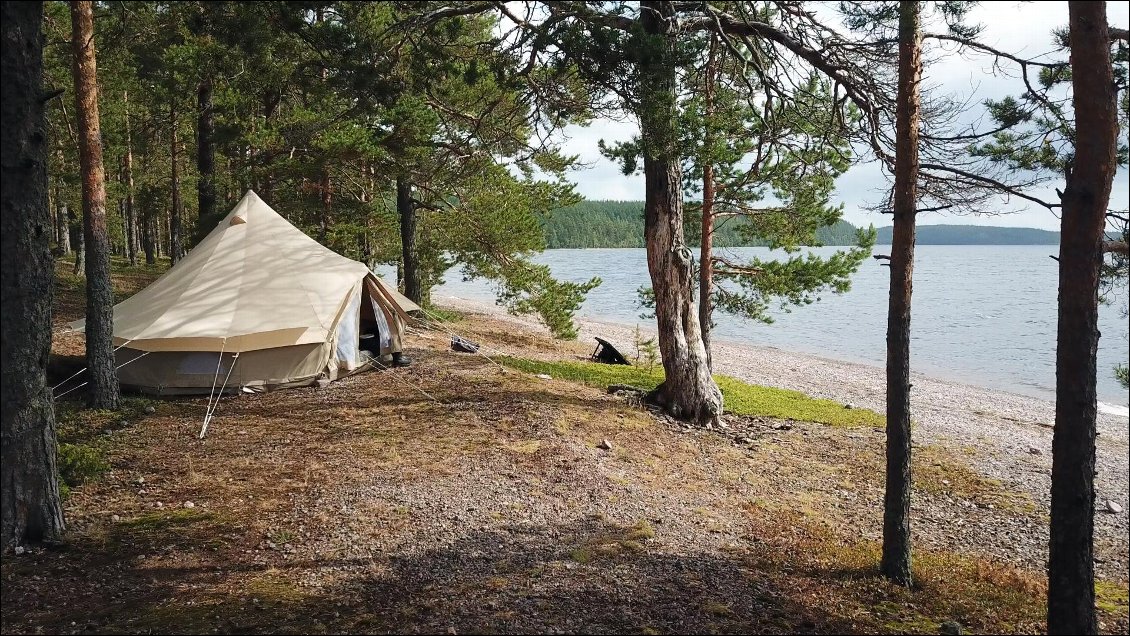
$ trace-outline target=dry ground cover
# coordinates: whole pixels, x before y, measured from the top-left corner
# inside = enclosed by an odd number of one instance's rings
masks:
[[[975,472],[965,454],[925,446],[916,452],[916,588],[908,592],[888,585],[876,574],[882,494],[882,431],[872,426],[834,426],[750,415],[730,417],[721,431],[690,430],[583,383],[524,371],[446,350],[446,336],[432,332],[410,338],[413,367],[361,374],[319,390],[308,388],[224,399],[205,439],[197,440],[205,399],[132,402],[126,415],[60,409],[64,441],[98,449],[110,469],[74,488],[65,504],[70,531],[66,544],[3,559],[3,632],[253,633],[436,632],[680,633],[693,632],[937,632],[947,620],[974,631],[1023,633],[1042,630],[1044,577],[1039,557],[1010,550],[1009,536],[1046,521],[1046,511]],[[572,360],[585,348],[514,333],[514,325],[470,316],[456,327],[538,359]],[[1125,577],[1099,584],[1103,629],[1114,634],[1128,631]]]

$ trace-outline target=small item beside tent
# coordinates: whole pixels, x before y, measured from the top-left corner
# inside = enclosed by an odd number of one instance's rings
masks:
[[[208,393],[216,388],[258,391],[315,384],[319,379],[334,380],[365,368],[368,363],[360,348],[361,334],[373,334],[376,343],[365,347],[384,356],[400,352],[405,326],[419,307],[369,271],[367,266],[335,253],[294,227],[250,190],[230,213],[187,255],[151,285],[114,307],[114,332],[119,380],[123,386],[154,394]],[[82,330],[83,320],[70,325]]]
[[[473,353],[477,353],[480,345],[453,334],[451,342],[451,349],[456,352]]]
[[[592,360],[600,363],[618,365],[631,365],[616,348],[607,341],[598,337],[594,337],[598,344],[591,357]]]

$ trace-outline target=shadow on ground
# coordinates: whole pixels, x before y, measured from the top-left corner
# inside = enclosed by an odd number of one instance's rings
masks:
[[[235,551],[223,547],[225,528],[216,518],[197,513],[138,531],[137,524],[116,524],[101,542],[28,556],[6,564],[4,631],[175,633],[241,632],[246,633],[418,632],[426,633],[527,632],[613,633],[793,632],[848,633],[863,627],[832,608],[809,604],[796,589],[782,589],[771,573],[751,569],[745,556],[663,553],[650,549],[647,528],[618,526],[594,519],[556,527],[516,525],[497,530],[470,531],[451,545],[370,559],[298,559],[266,566],[241,560]],[[162,551],[187,550],[201,556],[199,564],[170,567],[158,564]],[[79,558],[101,563],[100,576],[83,579],[73,569]],[[54,582],[49,589],[35,589],[33,570]],[[23,575],[15,585],[10,577],[17,569]],[[62,616],[71,619],[51,623],[43,619]]]

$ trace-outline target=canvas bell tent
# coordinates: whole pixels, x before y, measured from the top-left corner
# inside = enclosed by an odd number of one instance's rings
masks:
[[[368,270],[367,266],[335,253],[302,233],[250,190],[207,237],[158,280],[114,308],[114,337],[119,378],[122,386],[156,394],[208,393],[214,388],[260,390],[312,384],[320,379],[334,380],[366,367],[367,354],[358,347],[363,334],[378,339],[381,356],[399,352],[405,326],[420,308]],[[82,328],[82,320],[72,326]]]

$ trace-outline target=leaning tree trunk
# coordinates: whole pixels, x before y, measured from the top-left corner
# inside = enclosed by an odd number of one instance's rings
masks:
[[[217,199],[215,177],[214,122],[213,85],[211,77],[207,77],[198,85],[197,100],[198,113],[197,124],[197,161],[198,181],[197,186],[199,217],[198,237],[202,238],[210,232],[220,219],[217,215]]]
[[[106,198],[97,94],[97,77],[93,23],[93,2],[74,0],[71,4],[74,56],[74,76],[79,133],[83,199],[84,235],[86,246],[86,288],[87,292],[86,339],[87,369],[90,379],[90,404],[95,408],[116,409],[119,401],[119,389],[115,369],[113,341],[113,294],[110,275],[110,245],[106,220]]]
[[[1098,293],[1106,212],[1115,173],[1118,126],[1106,2],[1069,2],[1069,22],[1076,133],[1075,155],[1063,194],[1059,267],[1059,308],[1056,375],[1056,420],[1053,434],[1048,606],[1048,632],[1054,634],[1094,634],[1097,630],[1094,602],[1093,538],[1096,450],[1096,356],[1098,341]]]
[[[710,373],[693,296],[693,256],[684,239],[681,166],[676,121],[674,3],[667,1],[646,1],[641,3],[641,21],[645,32],[641,46],[640,77],[641,103],[639,115],[644,150],[645,194],[645,236],[649,271],[654,289],[659,341],[666,380],[648,396],[675,417],[707,425],[715,424],[722,413],[722,395]]]
[[[715,80],[717,37],[712,35],[705,72],[704,111],[706,126],[704,138],[702,216],[700,256],[699,307],[699,320],[702,339],[708,367],[712,369],[711,330],[713,303],[713,267],[712,248],[714,229],[714,214],[715,182],[712,152],[713,138],[711,127],[711,119],[714,113],[713,103]]]
[[[170,134],[171,186],[171,206],[169,223],[170,257],[170,264],[175,265],[180,259],[184,253],[178,156],[177,114],[174,97],[170,103]]]
[[[46,382],[46,366],[50,354],[53,265],[49,247],[47,185],[46,125],[42,97],[42,2],[0,2],[0,76],[3,88],[0,103],[0,155],[4,158],[0,174],[0,293],[5,301],[0,317],[0,377],[3,381],[0,408],[0,548],[7,549],[27,541],[58,540],[65,531],[56,472],[56,446],[52,397]]]
[[[399,216],[402,245],[402,274],[404,295],[414,302],[421,305],[427,304],[423,296],[423,291],[420,275],[418,252],[416,244],[417,223],[415,206],[412,201],[411,194],[411,185],[405,176],[399,176],[396,181],[397,195],[397,211]]]
[[[899,77],[896,122],[896,144],[892,250],[891,254],[887,341],[886,483],[881,571],[898,585],[908,586],[912,584],[910,520],[911,472],[910,386],[910,328],[918,169],[919,86],[921,71],[919,4],[913,0],[901,0],[899,12]]]

